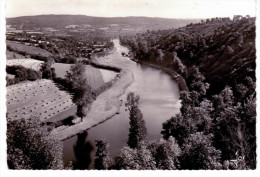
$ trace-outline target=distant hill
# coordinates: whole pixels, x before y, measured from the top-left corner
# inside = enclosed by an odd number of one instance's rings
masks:
[[[144,27],[153,30],[163,29],[176,28],[184,26],[188,24],[200,21],[199,19],[169,19],[165,18],[143,17],[97,17],[81,15],[39,15],[37,16],[26,16],[11,18],[6,18],[7,25],[15,25],[21,29],[25,29],[33,27],[46,27],[63,28],[69,25],[84,25],[82,24],[97,26],[102,26],[114,24],[121,25],[128,25],[132,27]]]

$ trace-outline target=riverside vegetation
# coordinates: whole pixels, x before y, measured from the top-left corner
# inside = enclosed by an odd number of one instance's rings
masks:
[[[132,92],[128,93],[126,106],[129,113],[130,125],[127,145],[121,149],[117,157],[113,159],[109,155],[107,148],[109,144],[106,140],[96,140],[97,147],[95,163],[95,169],[138,169],[142,170],[153,169],[256,169],[256,122],[255,61],[256,57],[255,50],[255,18],[235,16],[233,20],[226,18],[219,18],[209,19],[196,24],[190,24],[182,28],[159,31],[151,31],[133,36],[120,37],[121,44],[127,46],[130,50],[129,56],[133,58],[157,65],[161,67],[171,69],[177,72],[185,79],[188,90],[179,92],[182,105],[180,113],[170,118],[163,125],[162,138],[156,141],[148,141],[146,137],[147,131],[139,105],[140,97]],[[22,169],[44,169],[48,168],[61,169],[62,163],[60,146],[49,136],[47,125],[40,125],[36,122],[30,120],[10,121],[8,123],[8,136],[7,143],[10,147],[8,151],[8,162],[9,168]],[[62,84],[70,84],[73,89],[80,90],[75,95],[81,95],[78,99],[74,97],[74,101],[77,106],[77,114],[81,117],[84,113],[82,108],[86,102],[80,98],[91,100],[83,94],[92,95],[91,89],[83,90],[77,87],[84,83],[84,79],[77,84],[78,76],[82,73],[80,64],[76,64],[67,78],[72,78],[74,69],[76,82],[72,79],[67,81],[59,80]],[[49,69],[48,61],[42,71],[47,69],[46,77],[55,78],[54,70]],[[42,159],[43,164],[36,166],[33,160],[36,157]],[[19,143],[21,134],[23,135],[23,143]],[[29,144],[35,144],[35,146],[26,146]],[[19,136],[15,133],[18,128]],[[43,131],[36,127],[42,127]],[[42,141],[34,137],[40,137]]]
[[[226,18],[217,18],[209,19],[196,24],[190,24],[185,27],[173,30],[155,31],[149,31],[145,33],[130,37],[120,37],[121,44],[126,45],[131,51],[128,55],[137,59],[175,70],[184,77],[189,90],[180,92],[180,98],[182,102],[181,113],[176,115],[164,123],[162,133],[164,140],[168,140],[174,138],[180,148],[181,152],[178,158],[179,169],[256,169],[256,121],[255,62],[256,58],[255,47],[255,18],[235,16],[233,20]]]

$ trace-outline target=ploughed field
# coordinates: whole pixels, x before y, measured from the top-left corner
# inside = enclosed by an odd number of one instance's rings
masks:
[[[35,117],[39,117],[41,121],[46,121],[51,118],[55,117],[59,117],[60,114],[62,114],[63,119],[75,114],[76,110],[76,106],[72,102],[70,94],[64,91],[59,90],[59,89],[52,80],[41,79],[43,80],[32,81],[34,82],[27,81],[12,85],[7,87],[7,118],[14,119],[28,118]]]

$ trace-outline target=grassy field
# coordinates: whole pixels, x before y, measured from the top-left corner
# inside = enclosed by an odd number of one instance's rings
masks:
[[[104,81],[101,73],[100,70],[88,65],[86,67],[85,77],[86,75],[87,82],[94,90],[100,87],[105,83]]]
[[[7,60],[11,59],[22,58],[26,58],[26,57],[15,52],[12,52],[7,50],[6,53],[6,58]]]
[[[35,117],[39,117],[42,121],[46,121],[54,116],[57,117],[61,114],[63,118],[67,118],[67,117],[75,114],[76,110],[76,106],[72,102],[71,97],[68,93],[64,91],[60,91],[52,81],[43,79],[35,81],[32,82],[28,81],[13,85],[7,87],[7,97],[6,95],[7,101],[7,118],[14,119],[26,118]],[[71,108],[71,111],[67,112],[65,116],[63,112]]]
[[[113,79],[116,75],[117,73],[115,72],[103,69],[98,69],[89,65],[85,65],[86,69],[85,75],[88,83],[93,89],[97,89],[102,86],[107,82],[108,82]],[[30,68],[39,71],[40,69],[40,65],[44,62],[42,61],[41,61],[33,59],[13,59],[11,60],[7,60],[6,63],[8,66],[17,65],[21,65],[27,68]],[[65,78],[66,72],[67,71],[71,70],[70,69],[71,64],[56,63],[51,66],[55,68],[56,77]]]
[[[99,69],[103,78],[103,79],[105,83],[108,82],[114,78],[118,73],[116,73],[116,72],[103,69]]]
[[[44,62],[42,61],[31,59],[13,59],[11,60],[7,60],[6,63],[7,66],[17,65],[21,65],[27,68],[30,68],[34,70],[39,71],[40,69],[40,65]]]
[[[43,56],[48,57],[52,55],[51,53],[38,47],[33,46],[29,46],[22,44],[20,44],[10,41],[7,40],[6,43],[6,45],[13,49],[13,50],[18,51],[27,52],[25,53],[34,54],[36,55],[41,54]]]
[[[102,69],[98,69],[93,67],[89,65],[86,65],[86,70],[85,75],[88,83],[94,90],[102,86],[107,82],[108,82],[113,79],[116,75],[117,73],[115,72]],[[71,70],[70,69],[71,64],[68,64],[56,63],[52,66],[55,68],[56,76],[61,78],[65,78],[66,72],[67,71]]]
[[[55,68],[55,72],[57,77],[64,78],[65,78],[66,72],[67,71],[71,70],[70,69],[71,64],[56,63],[55,63],[51,66]]]

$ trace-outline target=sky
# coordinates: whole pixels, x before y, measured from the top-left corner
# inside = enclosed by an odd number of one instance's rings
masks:
[[[201,18],[224,17],[229,17],[231,18],[235,15],[245,15],[256,16],[255,7],[256,0],[6,0],[6,17],[26,16],[48,14],[78,14],[82,15],[106,17],[143,16],[153,17],[176,18]]]

